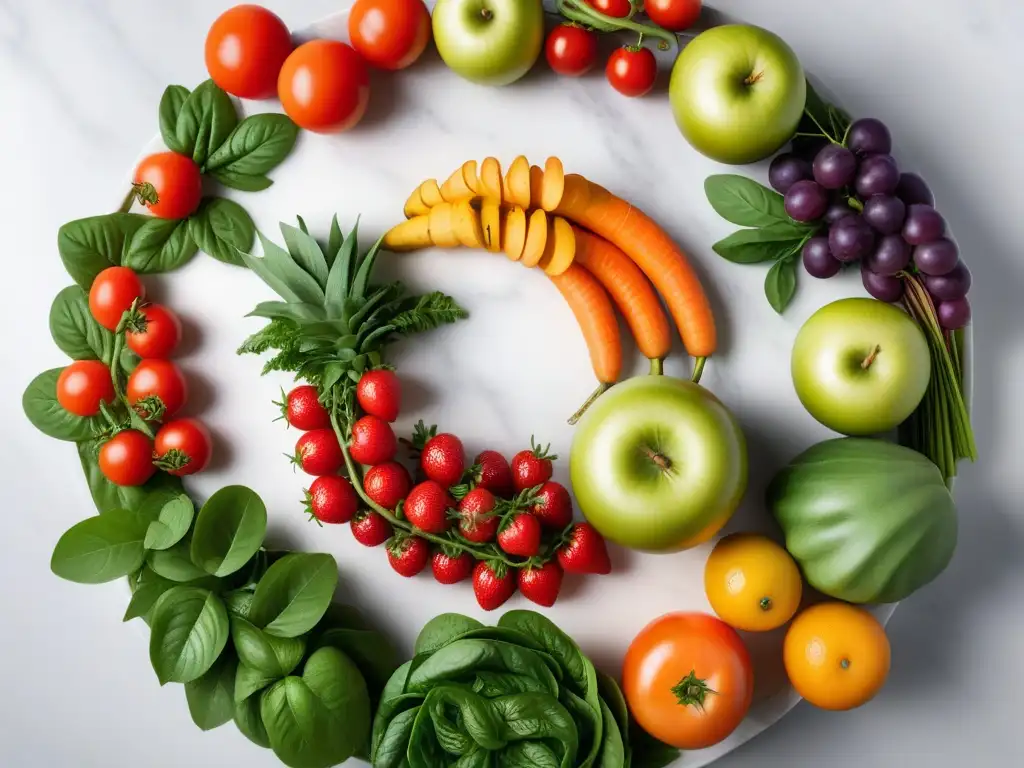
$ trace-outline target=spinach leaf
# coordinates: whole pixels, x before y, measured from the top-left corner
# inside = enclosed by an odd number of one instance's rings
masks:
[[[184,101],[179,112],[175,128],[175,137],[181,153],[192,157],[193,161],[202,169],[211,155],[224,143],[237,124],[238,118],[234,105],[228,95],[210,79],[200,84]]]
[[[794,258],[785,258],[777,261],[768,272],[765,279],[764,288],[765,294],[771,306],[777,313],[781,314],[789,304],[795,294],[797,263]]]
[[[235,172],[223,168],[212,171],[210,175],[222,184],[227,187],[241,191],[256,192],[269,188],[272,184],[272,180],[263,175],[253,175]]]
[[[239,731],[254,744],[264,748],[270,749],[270,741],[263,723],[261,711],[261,696],[250,696],[244,700],[236,703],[234,713],[234,721]]]
[[[744,176],[733,174],[721,174],[707,177],[705,181],[705,193],[710,204],[721,217],[739,226],[760,227],[778,223],[791,221],[784,208],[782,195]]]
[[[547,618],[536,612],[527,610],[513,610],[505,613],[498,621],[499,627],[512,629],[530,637],[545,651],[553,657],[567,673],[567,678],[575,686],[575,692],[591,701],[596,708],[597,685],[596,674],[593,665],[580,651],[572,639]]]
[[[194,506],[188,495],[183,493],[175,495],[161,505],[157,518],[151,521],[147,530],[145,540],[145,549],[150,550],[161,550],[168,549],[178,543],[188,532],[194,516]],[[144,502],[140,512],[148,505]]]
[[[223,171],[232,174],[250,176],[262,176],[275,167],[291,152],[298,135],[298,126],[284,114],[263,113],[247,117],[236,126],[227,139],[207,160],[205,172]]]
[[[547,686],[542,682],[528,675],[480,670],[475,675],[471,687],[474,692],[489,698],[525,692],[548,692]]]
[[[114,337],[112,333],[97,322],[92,316],[88,303],[88,294],[77,284],[65,288],[59,292],[51,305],[49,317],[49,324],[51,335],[56,345],[73,360],[85,360],[92,359],[101,360],[109,364],[113,353]]]
[[[463,638],[444,646],[411,671],[405,689],[411,693],[424,692],[441,683],[457,683],[472,679],[478,671],[510,672],[515,674],[531,676],[544,685],[546,691],[552,696],[558,696],[558,682],[548,667],[535,651],[509,643],[479,639],[467,639]]]
[[[554,752],[544,744],[530,741],[525,741],[511,744],[498,755],[498,768],[557,768],[560,764],[558,758]],[[585,768],[585,764],[581,764],[579,768]]]
[[[371,754],[371,760],[374,768],[408,768],[407,756],[408,748],[414,725],[422,707],[418,705],[397,714],[387,723],[387,727],[376,741],[376,748]],[[489,761],[489,752],[480,751]],[[481,765],[488,766],[487,761]]]
[[[208,671],[198,678],[185,684],[185,693],[190,713],[194,723],[201,729],[205,731],[217,728],[233,719],[235,708],[234,696],[235,678],[238,662],[233,652],[227,651],[220,655],[216,662]]]
[[[499,739],[506,742],[524,739],[549,740],[561,746],[559,760],[562,767],[575,765],[578,741],[578,730],[568,710],[551,696],[535,693],[525,693],[489,700],[489,704],[499,724],[497,735]],[[467,728],[472,736],[480,741],[471,729]]]
[[[743,264],[751,264],[788,257],[797,251],[809,236],[811,230],[806,227],[783,223],[779,223],[760,228],[740,230],[714,244],[711,248],[720,256],[734,263]]]
[[[188,220],[188,231],[191,238],[203,251],[220,261],[241,267],[242,261],[238,251],[247,252],[252,249],[256,232],[254,223],[246,210],[233,201],[223,198],[205,198],[196,212]]]
[[[228,640],[229,626],[227,612],[221,599],[208,590],[196,587],[178,586],[166,592],[158,601],[153,610],[149,653],[151,662],[161,685],[171,682],[187,683],[200,677],[210,669],[221,654]]]
[[[188,89],[180,85],[169,85],[163,93],[159,106],[159,125],[162,138],[167,148],[180,154],[190,154],[190,150],[184,145],[178,141],[176,130],[179,115],[190,93]]]
[[[146,560],[150,568],[159,575],[167,579],[180,583],[189,582],[206,577],[208,574],[191,560],[190,553],[190,541],[188,535],[176,544],[166,549],[148,551]]]
[[[325,613],[331,601],[338,579],[337,563],[331,555],[323,554],[290,553],[271,565],[258,584],[250,608],[250,621],[270,634],[280,637],[295,637],[311,630]]]
[[[126,241],[150,217],[125,213],[113,213],[71,221],[61,226],[58,232],[58,250],[66,270],[77,284],[88,290],[97,274],[108,267],[120,264]]]
[[[601,703],[599,699],[596,709],[588,702],[565,687],[561,692],[559,700],[573,718],[577,728],[579,749],[585,751],[585,756],[581,755],[582,759],[579,764],[578,768],[590,768],[597,758],[602,746],[604,724],[602,720]]]
[[[197,246],[189,233],[189,220],[174,220],[151,217],[147,222],[137,229],[128,242],[122,260],[122,265],[144,274],[168,272],[183,266],[197,253]]]
[[[81,464],[86,477],[95,506],[102,513],[113,509],[138,510],[153,492],[172,490],[176,493],[183,492],[180,478],[164,473],[156,473],[152,479],[142,486],[119,486],[110,482],[99,469],[95,445],[91,443],[78,443],[78,450]]]
[[[24,413],[34,426],[49,437],[61,440],[75,442],[87,441],[104,429],[105,422],[102,416],[82,417],[71,413],[63,408],[58,401],[56,391],[57,381],[64,368],[54,368],[41,373],[32,380],[23,394],[22,402]]]
[[[234,683],[234,699],[236,703],[241,702],[262,690],[272,683],[277,681],[282,676],[276,675],[270,675],[240,662],[238,667]]]
[[[598,687],[601,697],[608,707],[624,739],[628,737],[630,721],[627,704],[618,683],[608,675],[598,671],[597,675]]]
[[[602,699],[601,706],[601,713],[603,724],[601,747],[598,757],[594,763],[599,768],[619,768],[627,764],[627,747],[623,738],[623,734],[619,729],[616,717],[606,703]]]
[[[482,628],[483,624],[475,619],[456,613],[443,613],[428,621],[421,630],[414,644],[414,654],[432,653],[461,635],[469,631]]]
[[[141,617],[148,623],[150,619],[150,613],[153,607],[161,596],[178,584],[160,576],[147,567],[144,567],[133,592],[131,599],[124,615],[123,621],[128,621],[134,618]]]
[[[142,565],[145,553],[143,542],[145,535],[145,522],[132,512],[121,510],[114,510],[104,514],[88,518],[74,525],[60,537],[51,557],[51,570],[57,576],[77,583],[92,584],[107,582],[133,573]]]
[[[226,576],[240,569],[256,554],[263,542],[267,524],[266,508],[261,498],[252,490],[244,486],[236,485],[222,488],[213,494],[203,506],[197,517],[191,541],[191,561],[211,574],[220,577]]]
[[[398,653],[389,640],[379,632],[368,630],[333,628],[321,633],[315,642],[316,647],[333,647],[345,653],[361,670],[372,698],[376,699],[398,666]]]
[[[267,634],[245,619],[235,616],[230,619],[231,638],[241,662],[246,666],[276,679],[290,674],[300,663],[306,650],[306,640],[303,636],[292,638],[282,638]]]

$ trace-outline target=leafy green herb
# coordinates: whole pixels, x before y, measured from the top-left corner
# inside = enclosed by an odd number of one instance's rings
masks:
[[[332,556],[324,554],[291,553],[272,564],[257,586],[249,612],[250,621],[268,633],[280,637],[296,637],[310,631],[320,620],[330,604],[338,579],[337,563]]]
[[[241,191],[252,192],[262,191],[270,187],[274,182],[265,175],[244,174],[222,168],[211,172],[210,175],[222,184],[227,187]]]
[[[808,229],[784,222],[757,228],[740,230],[714,244],[713,249],[718,255],[734,263],[743,264],[751,264],[780,259],[780,253],[793,253],[800,249],[807,238]]]
[[[190,155],[195,163],[204,169],[208,159],[227,139],[238,123],[237,113],[230,97],[211,80],[207,80],[190,93],[181,106],[176,122],[175,137],[182,154]]]
[[[207,589],[179,585],[163,594],[154,608],[151,624],[150,659],[161,685],[171,682],[187,683],[200,677],[211,668],[224,649],[230,633],[227,612],[220,598]]]
[[[126,243],[148,217],[125,213],[114,213],[75,220],[62,225],[58,232],[58,250],[65,268],[76,283],[88,290],[97,274],[108,267],[121,264]]]
[[[254,223],[245,209],[233,201],[222,198],[205,198],[197,211],[188,221],[188,232],[194,242],[205,252],[222,262],[241,266],[239,251],[247,251],[252,248],[256,232]]]
[[[190,498],[185,494],[178,494],[163,503],[155,519],[150,521],[145,537],[145,549],[150,550],[164,550],[174,546],[183,539],[190,529],[194,515],[194,506]]]
[[[114,340],[113,334],[97,322],[92,316],[88,303],[88,295],[79,285],[72,285],[60,291],[51,305],[49,317],[49,324],[51,335],[56,345],[73,360],[99,359],[109,364],[113,352]]]
[[[235,678],[234,699],[236,703],[242,702],[264,689],[269,685],[280,679],[280,675],[266,673],[240,662]]]
[[[261,696],[251,696],[235,704],[234,721],[239,731],[254,744],[267,749],[271,746],[269,737],[263,723],[261,711]]]
[[[207,572],[193,562],[190,556],[190,536],[186,537],[170,548],[159,550],[152,550],[147,553],[146,561],[149,567],[157,574],[169,580],[180,583],[192,582],[207,576]]]
[[[167,148],[180,154],[192,154],[187,146],[179,141],[177,135],[177,127],[178,119],[184,105],[190,94],[188,89],[180,85],[169,85],[165,90],[162,96],[159,107],[159,125],[162,138]]]
[[[776,261],[766,275],[764,287],[765,294],[771,306],[780,315],[788,305],[795,293],[797,264],[796,260],[792,258],[783,258]]]
[[[83,417],[71,413],[63,408],[57,400],[56,389],[57,381],[63,369],[55,367],[40,374],[29,384],[23,395],[22,403],[24,412],[33,425],[47,436],[60,440],[79,442],[89,440],[104,429],[105,423],[101,416]]]
[[[279,164],[291,152],[298,135],[298,128],[289,117],[279,114],[266,113],[249,116],[239,123],[227,139],[207,160],[205,171],[229,186],[233,186],[232,181],[242,177],[262,177]]]
[[[708,201],[720,216],[733,224],[749,227],[760,227],[783,223],[793,224],[783,206],[783,197],[778,193],[746,177],[732,174],[710,175],[705,181],[705,191]]]
[[[221,577],[231,574],[243,567],[256,553],[262,544],[266,532],[267,520],[266,507],[258,495],[246,487],[237,485],[224,487],[213,494],[199,512],[191,542],[191,560],[209,573]]]
[[[51,559],[51,571],[62,578],[79,583],[90,584],[107,582],[127,575],[139,569],[143,562],[145,554],[143,542],[146,530],[145,522],[132,512],[115,510],[79,522],[63,534],[57,543]]]
[[[189,233],[190,226],[187,220],[173,220],[154,218],[149,218],[133,235],[128,243],[122,262],[122,266],[127,266],[140,273],[158,273],[171,271],[182,266],[190,260],[197,252],[197,245]]]
[[[224,652],[210,669],[200,677],[184,685],[189,710],[194,723],[204,731],[216,728],[232,720],[235,709],[233,694],[238,661],[233,653]]]
[[[300,664],[306,649],[306,636],[287,638],[278,637],[264,632],[247,620],[240,617],[231,617],[231,638],[242,663],[256,671],[276,679],[283,677],[291,673]]]
[[[158,575],[149,568],[144,566],[134,587],[131,599],[124,615],[123,621],[129,621],[135,618],[142,617],[148,623],[151,610],[161,596],[177,584]]]
[[[87,480],[94,503],[98,511],[102,513],[115,509],[138,510],[152,492],[170,488],[181,492],[181,483],[180,478],[159,472],[143,486],[119,486],[112,483],[103,475],[99,468],[96,454],[97,450],[93,443],[79,443],[77,447],[81,464]]]

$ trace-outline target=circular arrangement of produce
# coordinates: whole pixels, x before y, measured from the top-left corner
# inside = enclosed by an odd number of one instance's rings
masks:
[[[72,282],[53,299],[48,324],[68,363],[37,375],[24,392],[25,416],[47,436],[75,444],[96,509],[69,527],[53,548],[52,573],[75,583],[128,582],[126,620],[146,635],[155,682],[181,684],[192,720],[204,731],[230,724],[291,768],[326,768],[353,758],[380,768],[429,766],[692,767],[707,764],[775,722],[801,698],[830,711],[863,706],[884,688],[891,657],[884,626],[895,605],[935,579],[952,559],[958,534],[952,486],[959,461],[976,459],[968,407],[971,276],[923,178],[899,166],[887,126],[873,117],[852,118],[813,87],[793,50],[771,31],[738,23],[697,31],[701,0],[503,0],[355,0],[350,10],[297,33],[259,5],[238,5],[213,21],[204,49],[209,81],[167,87],[157,109],[160,136],[139,159],[121,208],[62,225],[57,248]],[[631,110],[614,115],[639,149],[620,156],[590,104],[608,85]],[[678,145],[647,155],[642,142],[668,118],[679,129]],[[666,176],[635,165],[636,157],[678,166]],[[659,68],[672,70],[666,96],[653,90]]]

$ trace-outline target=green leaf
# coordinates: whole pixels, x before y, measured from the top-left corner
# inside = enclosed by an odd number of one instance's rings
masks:
[[[90,439],[104,428],[105,422],[102,416],[83,417],[70,413],[58,403],[56,391],[57,381],[64,368],[55,368],[44,372],[35,377],[24,392],[22,400],[23,409],[28,419],[35,427],[48,436],[55,439],[76,442],[82,442]]]
[[[765,227],[740,230],[714,244],[712,248],[720,256],[734,263],[743,264],[752,264],[787,257],[800,247],[809,233],[807,229],[784,223],[780,223]]]
[[[606,702],[601,699],[600,704],[602,723],[602,740],[600,746],[600,752],[594,764],[597,768],[619,768],[627,763],[627,748],[623,736],[616,721],[615,716]]]
[[[103,475],[98,465],[95,445],[91,443],[79,443],[77,447],[82,467],[86,477],[95,506],[101,513],[116,509],[138,510],[154,492],[164,493],[170,490],[176,493],[183,492],[180,478],[164,473],[156,473],[151,480],[142,486],[119,486],[112,483]]]
[[[87,293],[77,284],[65,288],[58,293],[51,305],[49,317],[49,324],[51,335],[56,345],[66,354],[74,360],[97,359],[109,363],[113,351],[114,335],[94,319],[89,308]]]
[[[545,651],[557,661],[575,686],[576,692],[596,708],[597,704],[597,683],[596,672],[591,662],[581,652],[575,642],[550,620],[535,611],[525,610],[510,610],[499,619],[498,626],[518,631],[531,638]]]
[[[237,113],[230,97],[210,79],[202,83],[186,98],[179,111],[175,129],[175,137],[181,154],[190,155],[195,163],[203,168],[212,154],[225,142],[238,123]]]
[[[374,243],[374,244],[369,250],[361,259],[359,266],[353,279],[351,288],[349,294],[354,300],[362,300],[366,294],[383,238],[383,236]]]
[[[284,293],[277,291],[286,301],[303,302],[322,306],[324,300],[324,293],[319,283],[297,263],[288,252],[260,234],[259,238],[263,248],[263,263],[286,289]],[[268,283],[276,290],[275,285]]]
[[[234,699],[236,703],[241,702],[259,692],[279,679],[281,675],[269,675],[259,670],[240,662],[235,678]]]
[[[224,169],[218,169],[208,174],[225,186],[237,190],[251,192],[263,191],[273,184],[272,180],[263,175],[253,175],[235,172]]]
[[[298,229],[282,222],[280,228],[288,250],[294,261],[302,267],[309,275],[315,279],[321,288],[326,287],[329,271],[327,263],[319,245],[314,238]]]
[[[294,321],[313,321],[318,322],[323,320],[325,316],[323,308],[317,304],[294,302],[271,301],[269,302],[262,302],[245,316],[250,317],[260,317],[269,319],[278,318]]]
[[[320,634],[315,643],[316,647],[333,647],[344,652],[360,669],[373,696],[378,696],[389,679],[399,665],[398,653],[392,643],[381,633],[368,629],[346,628],[331,628]]]
[[[264,748],[270,749],[270,741],[262,721],[261,706],[261,696],[253,696],[235,704],[234,721],[239,731],[254,744]]]
[[[304,636],[289,638],[276,637],[261,630],[247,620],[239,617],[232,617],[231,622],[231,638],[242,663],[263,674],[277,678],[284,677],[293,671],[301,661],[306,649],[306,640]]]
[[[133,235],[128,243],[122,260],[122,264],[144,274],[168,272],[179,268],[189,261],[197,252],[197,245],[189,234],[189,224],[187,220],[177,220],[161,219],[153,217],[140,227]]]
[[[76,283],[88,290],[97,274],[108,267],[120,264],[126,240],[150,217],[135,214],[113,213],[71,221],[61,226],[58,232],[58,250],[66,270]]]
[[[436,291],[402,303],[409,308],[395,315],[390,324],[399,332],[405,335],[429,331],[445,324],[449,324],[468,317],[468,313],[453,298]]]
[[[114,510],[101,515],[88,518],[74,525],[60,537],[51,557],[51,571],[57,576],[77,583],[90,584],[104,583],[127,575],[137,570],[142,565],[145,553],[143,543],[146,525],[132,511]]]
[[[258,551],[266,534],[267,518],[266,508],[260,497],[248,487],[237,485],[222,488],[213,494],[201,509],[196,520],[191,543],[191,560],[210,574],[220,577],[233,573],[246,564]]]
[[[332,218],[327,245],[327,251],[325,255],[329,266],[332,267],[338,255],[344,240],[336,214]]]
[[[349,298],[353,277],[353,273],[357,258],[358,238],[358,218],[347,238],[342,238],[340,228],[338,230],[337,253],[334,261],[331,266],[325,293],[328,300],[342,302]],[[332,225],[332,233],[337,220],[335,215]]]
[[[250,619],[256,626],[264,629],[267,633],[281,637],[295,637],[311,630],[324,614],[330,604],[338,579],[337,563],[332,556],[324,554],[291,553],[272,564],[257,586],[250,609]]]
[[[194,723],[204,731],[212,730],[232,720],[235,711],[234,694],[235,679],[238,662],[233,652],[227,651],[220,655],[216,662],[208,671],[198,678],[185,684],[185,693],[190,713]]]
[[[149,566],[153,571],[167,579],[180,583],[189,582],[206,577],[208,573],[191,561],[189,536],[186,537],[170,548],[162,550],[152,550],[147,553],[146,560]]]
[[[705,181],[705,192],[709,202],[720,216],[730,222],[740,226],[759,227],[777,223],[790,221],[784,207],[782,195],[746,177],[733,174],[710,175]]]
[[[191,93],[188,89],[180,85],[168,85],[163,94],[159,106],[159,125],[162,138],[167,148],[180,154],[190,154],[189,149],[179,142],[176,134],[178,118],[183,106]]]
[[[160,576],[147,567],[144,567],[123,618],[125,622],[135,618],[141,617],[148,623],[151,610],[161,596],[178,584]]]
[[[284,114],[262,113],[247,117],[236,126],[227,139],[207,160],[205,172],[219,170],[252,176],[261,176],[277,166],[291,152],[298,135],[298,126]]]
[[[432,653],[469,631],[479,629],[485,626],[475,619],[458,613],[445,613],[434,617],[424,625],[415,641],[414,648],[414,654],[418,656],[422,654]]]
[[[634,722],[629,735],[629,744],[632,757],[632,764],[641,768],[667,768],[675,763],[680,757],[680,750],[663,743],[648,734]]]
[[[241,267],[242,261],[239,252],[247,252],[252,249],[255,239],[255,226],[250,216],[239,204],[225,198],[204,198],[199,208],[188,220],[188,234],[201,250],[220,261]]]
[[[208,590],[195,587],[179,586],[168,591],[159,600],[153,611],[150,642],[150,659],[161,685],[171,682],[187,683],[200,677],[211,668],[225,647],[229,633],[229,624],[226,610],[221,599]]]
[[[150,521],[145,537],[145,549],[150,550],[166,550],[180,542],[188,532],[194,516],[194,504],[187,494],[180,494],[162,504],[157,519]]]
[[[797,262],[792,259],[781,259],[774,264],[766,276],[764,286],[765,294],[771,306],[777,313],[781,314],[789,304],[795,292],[796,286],[796,278]]]

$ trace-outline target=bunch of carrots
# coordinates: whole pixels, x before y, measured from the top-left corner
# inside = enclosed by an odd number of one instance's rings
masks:
[[[688,353],[695,359],[692,381],[699,381],[705,360],[716,350],[715,323],[707,297],[685,254],[651,218],[629,203],[578,174],[565,174],[561,160],[551,156],[541,168],[518,156],[503,177],[498,159],[468,160],[441,184],[431,178],[419,185],[404,205],[405,220],[384,235],[383,246],[397,253],[431,247],[464,246],[505,253],[512,261],[542,269],[567,301],[583,332],[599,387],[569,422],[574,423],[590,403],[619,379],[622,365],[622,348],[615,308],[622,314],[642,353],[651,361],[651,373],[660,374],[671,345],[670,325],[658,293],[672,316]]]

